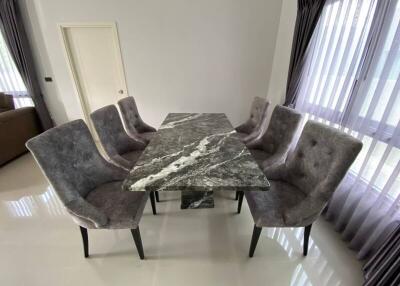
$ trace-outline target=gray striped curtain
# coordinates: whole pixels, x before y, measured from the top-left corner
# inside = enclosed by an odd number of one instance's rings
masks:
[[[366,281],[365,280],[364,286],[389,285],[394,285],[392,286],[400,285],[400,224],[395,229],[378,250],[367,262],[363,268]]]
[[[351,249],[356,250],[358,259],[364,259],[373,254],[390,233],[387,231],[389,224],[400,219],[400,63],[400,0],[327,0],[311,43],[312,49],[306,63],[307,70],[304,74],[300,84],[301,88],[296,103],[296,109],[307,114],[310,119],[318,120],[341,130],[363,141],[364,147],[344,179],[333,195],[324,213],[325,217],[333,223]]]
[[[287,82],[285,104],[287,106],[294,106],[297,96],[300,83],[301,77],[309,49],[309,44],[322,12],[326,0],[298,0],[298,8],[293,39],[289,69]]]
[[[0,0],[0,25],[1,31],[18,70],[28,91],[29,96],[32,98],[41,123],[44,130],[50,129],[54,125],[43,98],[34,66],[33,58],[26,33],[24,27],[18,4],[16,0]]]

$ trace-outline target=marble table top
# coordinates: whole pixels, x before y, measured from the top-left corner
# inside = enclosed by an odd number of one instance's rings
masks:
[[[170,113],[166,118],[148,145],[123,184],[124,190],[137,191],[214,191],[222,190],[235,191],[265,191],[269,189],[269,182],[246,147],[240,140],[226,115],[222,113]]]

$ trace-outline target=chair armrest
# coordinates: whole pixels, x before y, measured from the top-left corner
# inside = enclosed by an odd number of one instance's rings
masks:
[[[275,168],[280,165],[283,165],[285,162],[286,157],[286,153],[284,152],[280,152],[273,154],[273,155],[262,162],[262,165],[263,169],[271,169],[275,167],[273,166],[277,166]]]
[[[146,140],[147,139],[143,137],[138,133],[134,133],[127,131],[128,135],[136,141],[143,146],[143,151],[149,142]]]
[[[110,159],[124,169],[129,171],[131,168],[132,167],[130,162],[129,161],[125,159],[121,156],[117,154],[110,157]]]
[[[237,132],[249,134],[252,132],[252,126],[250,122],[248,121],[246,121],[246,122],[236,127],[235,129]]]
[[[264,168],[263,171],[265,175],[268,179],[275,180],[281,180],[285,178],[286,177],[287,169],[285,163],[276,163]]]
[[[103,175],[106,176],[108,181],[120,181],[125,180],[129,173],[130,169],[119,165],[115,162],[106,160],[107,168],[106,174]],[[123,157],[120,157],[124,160],[126,160],[122,158]]]
[[[261,138],[259,138],[259,131],[253,131],[253,132],[244,138],[243,137],[243,141],[247,146],[247,143],[254,141],[261,142]]]
[[[138,136],[133,136],[130,134],[128,134],[128,136],[127,140],[129,140],[129,144],[132,149],[135,150],[144,150],[147,145],[146,141],[144,140],[140,137],[138,139]]]
[[[262,142],[261,138],[256,138],[258,137],[253,138],[249,137],[252,136],[250,135],[246,137],[245,137],[243,141],[244,141],[247,148],[252,149],[262,149]],[[249,138],[249,140],[245,140],[248,139]]]
[[[328,202],[333,192],[336,188],[328,177],[322,181],[309,193],[299,202],[293,207],[285,211],[283,215],[285,222],[289,225],[296,225],[301,224],[307,221],[307,223],[312,223],[321,213]]]
[[[68,210],[70,212],[74,215],[83,218],[92,222],[96,227],[96,228],[100,228],[108,224],[108,217],[91,204],[86,201],[85,199],[81,198],[77,198],[65,204],[65,206]]]
[[[327,203],[318,198],[311,195],[308,195],[301,201],[293,207],[284,211],[283,218],[287,226],[306,226],[303,224],[310,224],[319,216],[326,204]]]
[[[142,132],[156,132],[157,130],[153,127],[149,125],[142,121],[141,123],[140,130]]]

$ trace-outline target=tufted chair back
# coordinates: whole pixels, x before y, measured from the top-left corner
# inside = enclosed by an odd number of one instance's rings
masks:
[[[298,143],[293,153],[286,161],[286,181],[302,190],[305,194],[310,194],[316,190],[327,199],[329,198],[345,175],[348,170],[362,148],[362,144],[359,140],[336,129],[315,121],[310,120],[306,124],[301,135]]]
[[[90,116],[91,118],[102,145],[109,156],[112,157],[116,155],[120,155],[134,150],[139,150],[144,149],[145,145],[143,142],[136,141],[128,135],[125,131],[116,106],[112,105],[108,105],[93,112]]]
[[[144,123],[138,111],[138,109],[134,98],[130,96],[127,97],[122,99],[118,101],[118,105],[120,109],[125,125],[129,133],[133,133],[132,134],[145,132],[147,131]]]
[[[111,164],[104,159],[97,150],[95,143],[85,123],[81,120],[76,120],[51,129],[29,140],[26,145],[33,155],[40,166],[43,172],[64,204],[85,196],[97,186],[120,177],[122,181],[128,172]]]
[[[257,128],[261,124],[263,117],[264,112],[267,107],[267,101],[264,99],[260,97],[255,97],[251,106],[250,118],[249,119],[250,126],[253,130]]]
[[[249,134],[253,133],[257,135],[258,135],[260,126],[262,123],[264,116],[266,113],[268,106],[269,103],[264,99],[259,97],[255,97],[252,103],[250,112],[250,116],[247,120],[247,121],[240,125],[235,128],[237,132]]]
[[[261,140],[262,142],[261,146],[264,151],[271,154],[275,154],[281,151],[283,158],[287,155],[293,139],[300,125],[302,118],[302,114],[298,112],[293,109],[283,106],[277,105],[274,109],[267,129]]]

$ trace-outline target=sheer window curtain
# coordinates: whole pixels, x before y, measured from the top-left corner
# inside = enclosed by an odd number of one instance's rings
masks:
[[[35,105],[35,109],[41,123],[43,129],[46,130],[53,127],[54,123],[48,110],[41,90],[37,74],[29,41],[28,40],[19,6],[19,0],[0,0],[0,29],[11,56],[28,92],[28,95]]]
[[[363,141],[364,145],[363,149],[327,207],[325,213],[326,218],[333,221],[336,228],[358,253],[358,257],[362,259],[373,253],[389,232],[391,223],[399,218],[400,196],[400,20],[400,0],[328,0],[325,6],[309,47],[310,51],[304,71],[302,75],[296,109],[306,113],[309,117],[339,128]]]
[[[27,90],[11,56],[2,34],[0,32],[0,91],[13,96],[15,108],[30,106],[34,106],[32,99],[28,95]]]

